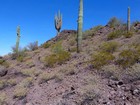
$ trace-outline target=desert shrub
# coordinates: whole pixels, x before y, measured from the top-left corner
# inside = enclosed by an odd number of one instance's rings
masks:
[[[5,61],[2,59],[0,59],[0,65],[2,65]]]
[[[101,70],[102,74],[101,72],[102,76],[104,76],[105,78],[109,78],[115,80],[119,80],[122,74],[122,71],[120,67],[115,65],[116,64],[108,64],[110,65],[106,65],[101,68]]]
[[[26,97],[28,90],[26,87],[18,86],[17,86],[14,91],[14,98],[16,98],[20,100]]]
[[[124,32],[123,36],[126,38],[131,38],[133,36],[133,32],[131,31],[129,32]]]
[[[48,48],[52,45],[48,42],[44,43],[43,46],[42,44],[43,48]]]
[[[58,72],[59,71],[54,71],[56,72],[47,73],[43,73],[40,75],[40,79],[39,84],[41,84],[47,82],[51,80],[55,80],[55,82],[61,82],[63,79],[63,74]]]
[[[49,56],[46,56],[44,60],[45,61],[45,65],[51,67],[55,66],[53,65],[57,63],[58,55],[54,54],[53,54]]]
[[[46,56],[44,60],[45,61],[45,65],[49,67],[52,67],[56,64],[62,64],[70,58],[70,53],[65,51],[61,51],[61,52],[50,55],[51,56]]]
[[[109,27],[114,28],[114,27],[122,25],[122,22],[118,19],[115,17],[114,17],[110,19],[108,23]]]
[[[62,45],[62,41],[60,41],[56,42],[53,46],[52,44],[52,52],[57,53],[61,53],[59,52],[63,51]]]
[[[2,59],[0,59],[0,65],[1,65],[7,68],[8,66],[9,68],[9,63]]]
[[[107,35],[107,39],[110,40],[121,37],[124,33],[124,31],[122,30],[118,30],[114,31],[110,33]]]
[[[26,88],[31,86],[33,83],[33,77],[28,77],[24,79],[18,84],[18,85]]]
[[[7,85],[6,80],[0,80],[0,90],[4,89],[6,86]]]
[[[2,92],[0,94],[0,105],[7,105],[6,101],[7,103],[7,97],[6,93]]]
[[[96,26],[90,29],[91,30],[85,30],[87,31],[83,32],[83,39],[86,39],[88,35],[89,36],[92,36],[99,30],[104,26],[98,25],[100,26]]]
[[[11,86],[15,86],[17,84],[17,80],[15,79],[8,79],[7,82],[8,85]]]
[[[63,74],[61,73],[57,73],[55,76],[55,82],[61,82],[63,79]]]
[[[14,97],[12,98],[16,98],[20,100],[26,97],[26,96],[28,92],[28,87],[32,85],[33,81],[33,77],[28,77],[24,79],[17,85],[16,86],[14,92]]]
[[[138,54],[139,58],[140,56],[140,46],[139,44],[136,48],[136,50]]]
[[[24,58],[25,57],[21,55],[17,57],[17,61],[22,62],[23,62]]]
[[[29,50],[33,51],[37,49],[38,49],[38,41],[36,41],[31,43],[27,46]]]
[[[92,60],[92,64],[94,68],[98,69],[103,66],[110,63],[111,61],[115,59],[115,58],[111,53],[105,52],[98,52],[94,54],[93,53]]]
[[[132,81],[130,82],[136,81],[140,79],[140,64],[138,63],[134,64],[131,68],[127,68],[126,74],[127,76],[127,80]]]
[[[119,55],[119,57],[117,61],[117,65],[118,64],[125,68],[129,67],[135,64],[138,60],[139,59],[138,54],[136,51],[130,50],[123,50]]]
[[[95,91],[94,88],[96,88],[94,84],[85,84],[85,86],[81,87],[80,87],[79,91],[81,95],[81,97],[79,98],[81,98],[78,103],[78,105],[98,105],[96,101],[98,100],[100,96],[99,92]]]
[[[6,80],[0,80],[0,90],[1,90],[9,86],[15,86],[17,83],[16,79],[10,79]]]
[[[67,69],[62,69],[61,68],[60,73],[64,73],[63,74],[68,76],[73,75],[76,73],[74,69],[72,68],[65,68]]]
[[[101,51],[112,53],[117,49],[118,45],[118,43],[116,42],[106,42],[102,43],[102,45],[100,47]]]
[[[26,49],[25,48],[21,49],[23,48],[19,48],[19,50],[17,54],[16,49],[15,47],[12,47],[12,51],[13,51],[12,55],[12,59],[16,59],[18,61],[23,62],[23,61],[26,56]]]
[[[37,76],[41,73],[40,72],[33,68],[29,69],[25,69],[20,71],[20,73],[24,76],[30,77]]]
[[[72,49],[71,47],[69,51],[72,52],[76,52],[77,51],[77,47],[73,47]]]
[[[55,78],[55,73],[44,73],[40,75],[40,79],[39,84],[46,82]]]
[[[71,39],[69,42],[70,47],[71,46],[74,46],[76,44],[76,40],[75,39]]]

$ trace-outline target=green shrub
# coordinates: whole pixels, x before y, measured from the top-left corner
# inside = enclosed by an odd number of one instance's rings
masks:
[[[0,59],[0,65],[2,65],[5,61],[2,59]]]
[[[72,47],[74,48],[70,48],[70,52],[76,52],[77,51],[77,47]]]
[[[51,67],[52,67],[56,64],[61,64],[68,60],[70,57],[70,53],[65,51],[61,51],[60,53],[53,54],[49,56],[46,56],[44,62],[45,60],[45,65]]]
[[[2,59],[0,59],[0,65],[1,65],[5,67],[9,67],[9,63]]]
[[[96,26],[90,29],[91,30],[85,30],[87,31],[83,32],[83,39],[86,39],[88,35],[89,36],[92,36],[99,30],[104,26],[98,25],[100,26]]]
[[[126,38],[131,38],[133,36],[133,32],[124,32],[123,36]]]
[[[25,57],[21,55],[17,57],[16,59],[18,60],[16,61],[23,62],[24,58]]]
[[[110,40],[121,37],[122,36],[124,36],[126,38],[131,38],[133,36],[133,32],[132,31],[128,32],[124,30],[118,30],[114,31],[110,33],[107,35],[107,39]]]
[[[51,44],[47,42],[42,45],[43,47],[44,48],[48,48],[52,45]]]
[[[100,47],[101,51],[112,53],[117,49],[118,45],[118,43],[116,42],[104,42]]]
[[[108,23],[109,27],[114,28],[114,27],[122,25],[122,22],[118,19],[115,17],[114,17],[110,19]]]
[[[63,51],[62,45],[62,41],[59,41],[53,45],[52,46],[52,52],[57,53],[61,53],[59,52]]]
[[[125,68],[129,67],[135,64],[138,60],[139,59],[138,54],[136,51],[130,50],[123,50],[119,55],[119,59],[117,60],[117,64],[118,64]]]
[[[110,63],[111,61],[115,59],[115,58],[111,53],[105,52],[98,52],[94,54],[93,53],[92,59],[92,63],[94,67],[95,68],[99,69],[101,67],[105,65]]]
[[[21,49],[21,47],[18,52],[17,54],[16,52],[16,48],[14,47],[12,47],[13,54],[12,55],[12,59],[16,59],[18,61],[23,62],[23,61],[26,56],[26,48]]]
[[[124,33],[125,32],[121,30],[117,30],[112,32],[107,35],[107,39],[110,40],[121,37]]]

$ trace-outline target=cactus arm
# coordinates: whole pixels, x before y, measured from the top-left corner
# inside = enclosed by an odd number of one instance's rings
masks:
[[[55,24],[55,27],[57,31],[57,35],[58,35],[62,26],[62,16],[60,12],[60,11],[57,12],[59,13],[55,15],[55,22],[54,20]]]

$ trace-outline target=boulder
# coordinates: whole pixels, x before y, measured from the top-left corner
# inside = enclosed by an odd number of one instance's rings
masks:
[[[8,71],[5,67],[1,66],[0,67],[0,77],[2,77],[6,75]]]

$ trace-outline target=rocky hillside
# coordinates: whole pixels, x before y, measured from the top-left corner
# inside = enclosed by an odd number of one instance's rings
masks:
[[[27,50],[21,51],[19,56],[16,58],[14,54],[10,54],[0,58],[0,105],[140,105],[140,24],[135,24],[132,31],[128,33],[124,31],[126,26],[122,26],[110,27],[109,25],[103,26],[98,26],[84,32],[83,40],[82,45],[82,49],[81,53],[76,53],[76,31],[72,30],[66,30],[62,31],[59,35],[52,39],[46,42],[37,48],[31,50]]]

